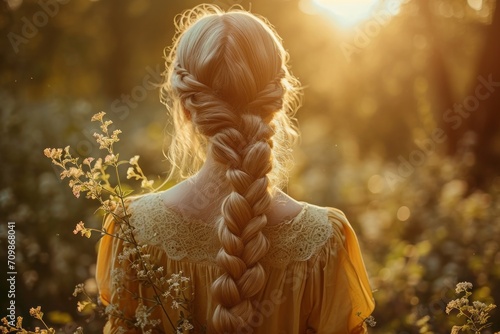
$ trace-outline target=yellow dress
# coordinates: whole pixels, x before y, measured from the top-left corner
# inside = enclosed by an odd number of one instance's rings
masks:
[[[374,304],[366,272],[355,233],[342,212],[336,209],[320,207],[303,202],[303,209],[295,218],[265,228],[263,232],[270,241],[270,250],[261,262],[267,274],[267,282],[265,288],[256,300],[256,314],[241,333],[273,333],[296,334],[308,333],[331,334],[366,333],[364,320],[372,313]],[[150,255],[150,262],[162,267],[164,278],[182,272],[182,276],[189,278],[189,289],[184,292],[191,300],[189,312],[183,311],[184,316],[190,316],[194,329],[188,333],[213,333],[210,320],[215,306],[210,296],[211,283],[222,274],[214,259],[220,247],[215,227],[200,221],[187,219],[177,211],[166,207],[159,193],[153,193],[133,199],[126,205],[130,223],[134,228],[134,235],[138,243],[146,245],[143,250]],[[130,272],[130,263],[123,254],[124,240],[105,235],[101,240],[98,253],[96,277],[102,303],[121,312],[123,317],[134,318],[140,302],[149,307],[147,299],[154,299],[153,288],[138,283],[134,276],[125,279],[123,273]],[[152,308],[152,318],[158,319],[159,324],[153,328],[144,326],[153,333],[176,333],[170,322],[177,326],[181,309],[170,303],[164,303],[164,312],[158,307]],[[139,333],[141,329],[131,327],[119,317],[111,316],[104,329],[104,333]],[[104,228],[110,233],[119,233],[121,227],[110,214],[106,220]]]

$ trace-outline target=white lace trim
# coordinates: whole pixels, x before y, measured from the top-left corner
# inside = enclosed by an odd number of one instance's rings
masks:
[[[166,207],[158,192],[140,197],[132,202],[129,207],[130,221],[135,228],[134,232],[139,243],[155,246],[163,250],[170,259],[180,260],[215,263],[215,257],[220,248],[220,244],[215,227],[200,220],[187,219],[175,211]],[[294,261],[305,261],[311,258],[333,235],[334,229],[328,218],[328,213],[327,209],[304,203],[302,211],[294,218],[276,225],[266,226],[263,231],[270,241],[270,250],[262,260],[263,264],[275,267],[283,267]]]

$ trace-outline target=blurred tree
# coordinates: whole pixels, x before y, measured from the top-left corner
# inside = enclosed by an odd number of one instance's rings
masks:
[[[444,114],[448,108],[452,107],[454,99],[452,88],[451,79],[447,69],[446,58],[446,54],[449,50],[445,49],[444,45],[446,45],[440,35],[435,16],[431,8],[433,1],[429,0],[424,0],[420,2],[420,7],[424,21],[423,26],[427,37],[430,42],[429,62],[431,69],[431,77],[435,84],[439,98],[436,110],[442,111]],[[438,113],[435,115],[442,121],[438,122],[445,132],[448,138],[446,151],[451,153],[455,152],[459,137],[456,131],[453,130],[451,123],[445,121],[442,114]]]
[[[480,57],[477,69],[477,77],[481,77],[485,80],[490,82],[487,93],[492,94],[485,99],[481,100],[476,110],[472,111],[470,121],[466,123],[466,129],[473,132],[476,136],[476,138],[473,149],[476,159],[476,167],[473,171],[472,176],[474,182],[479,186],[484,186],[489,184],[492,177],[500,175],[500,121],[498,113],[500,105],[500,9],[497,5],[494,11],[492,23],[488,26],[485,46]],[[476,80],[470,89],[469,95],[476,96],[476,91],[477,82]]]
[[[112,36],[112,43],[110,46],[111,50],[107,59],[108,63],[106,65],[107,73],[106,78],[111,81],[105,86],[107,91],[107,96],[118,96],[128,90],[126,82],[125,69],[127,69],[129,65],[130,53],[129,46],[126,39],[127,35],[124,31],[124,25],[130,24],[129,19],[126,15],[126,7],[114,0],[116,6],[110,6],[106,8],[106,19],[109,24],[109,28]]]
[[[489,185],[492,178],[499,175],[500,168],[500,122],[497,109],[500,105],[500,92],[498,88],[500,84],[500,42],[500,10],[492,3],[491,24],[485,26],[483,32],[486,36],[484,45],[478,58],[477,65],[472,64],[475,73],[463,99],[457,101],[453,93],[453,85],[447,60],[450,52],[450,43],[445,43],[442,37],[432,10],[435,2],[428,0],[420,1],[420,7],[425,21],[426,31],[431,40],[432,50],[430,57],[430,63],[432,67],[432,74],[438,93],[440,106],[436,109],[443,112],[437,114],[441,128],[445,130],[448,139],[445,151],[450,156],[461,154],[466,150],[470,149],[475,156],[475,166],[469,176],[470,183],[476,187],[483,188]],[[461,5],[467,7],[469,2],[463,1]],[[453,4],[457,1],[448,1]],[[483,87],[478,91],[479,85]]]

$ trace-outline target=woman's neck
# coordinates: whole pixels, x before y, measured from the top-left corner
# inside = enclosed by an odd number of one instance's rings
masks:
[[[207,157],[204,163],[198,172],[189,179],[195,183],[199,183],[216,182],[220,184],[226,185],[227,182],[225,172],[225,168],[220,163],[216,162],[210,154],[207,154]]]

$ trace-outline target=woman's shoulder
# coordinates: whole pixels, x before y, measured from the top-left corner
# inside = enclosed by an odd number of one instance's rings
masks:
[[[126,199],[124,203],[126,208],[130,223],[136,230],[137,234],[147,234],[156,229],[158,224],[167,220],[173,223],[179,219],[176,220],[176,216],[164,205],[161,192],[154,192],[133,196]]]
[[[307,261],[320,254],[325,254],[334,252],[339,245],[344,243],[344,226],[347,221],[344,214],[340,210],[330,207],[325,207],[301,201],[303,202],[297,202],[300,206],[290,213],[297,213],[290,219],[286,219],[277,224],[269,225],[265,228],[265,233],[271,242],[271,248],[266,260],[268,260],[279,266],[287,265],[288,263],[298,261]]]
[[[297,217],[295,223],[299,224],[301,230],[309,233],[302,233],[313,241],[323,244],[333,238],[337,239],[339,241],[343,241],[343,231],[348,222],[348,221],[344,213],[340,210],[336,208],[327,206],[321,206],[307,202],[302,202],[302,209],[300,213]]]
[[[158,193],[148,193],[144,194],[125,197],[122,201],[115,203],[116,208],[115,211],[115,215],[121,215],[125,214],[129,216],[135,216],[149,211],[158,204],[159,197]]]
[[[278,217],[270,220],[280,222],[292,221],[294,220],[302,224],[306,224],[313,227],[316,227],[324,225],[333,225],[341,227],[348,223],[346,216],[342,211],[336,208],[328,206],[321,206],[305,201],[299,201],[288,195],[282,192],[280,192],[276,197],[275,203],[272,208],[271,213],[271,217]]]
[[[331,215],[329,211],[333,211],[339,215],[343,215],[341,211],[337,209],[317,205],[304,201],[300,201],[287,194],[280,190],[278,190],[275,195],[268,216],[270,225],[278,224],[284,222],[294,220],[302,221],[306,220],[309,224],[322,224],[327,223],[327,218]]]

